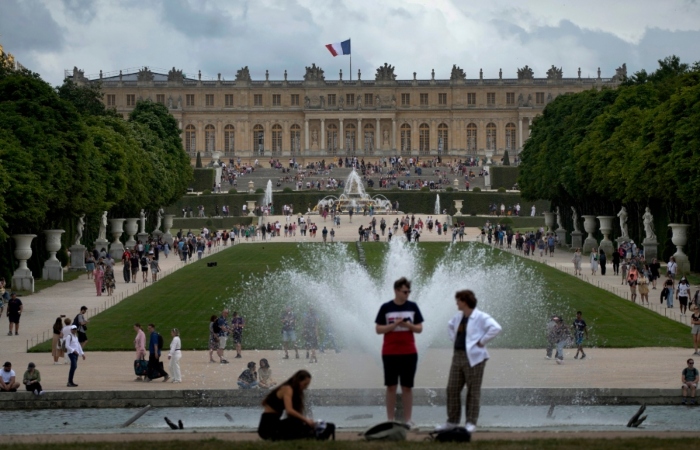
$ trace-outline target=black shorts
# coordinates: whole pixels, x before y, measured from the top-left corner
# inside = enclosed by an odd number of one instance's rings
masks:
[[[414,385],[414,380],[417,366],[418,354],[403,354],[401,355],[382,355],[384,371],[384,382],[385,386],[395,386],[399,384],[403,387],[412,388]]]
[[[85,332],[82,332],[78,331],[77,333],[78,337],[78,340],[81,344],[87,341],[88,339],[88,338]]]
[[[232,334],[232,339],[234,344],[240,344],[242,340],[242,333],[240,332],[235,332],[235,330]]]
[[[9,317],[9,322],[12,323],[19,324],[21,315],[19,314],[9,314],[8,319]]]
[[[680,296],[678,298],[680,305],[685,306],[687,306],[688,302],[688,297]]]

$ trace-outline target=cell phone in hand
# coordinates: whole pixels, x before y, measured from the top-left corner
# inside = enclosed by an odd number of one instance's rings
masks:
[[[404,317],[403,322],[411,322],[411,319],[409,318],[405,318]]]

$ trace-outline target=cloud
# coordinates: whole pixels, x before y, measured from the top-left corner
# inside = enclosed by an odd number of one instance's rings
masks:
[[[47,7],[38,0],[1,0],[0,5],[0,39],[7,51],[16,55],[25,54],[32,52],[56,52],[62,50],[64,46],[64,36],[65,30],[55,21]]]
[[[95,0],[62,0],[65,12],[73,19],[83,24],[88,23],[93,20],[97,12]]]
[[[245,28],[245,22],[241,20],[236,20],[225,10],[219,7],[213,2],[205,0],[197,0],[193,2],[186,0],[167,0],[162,2],[163,22],[174,30],[189,37],[198,38],[219,38],[231,34],[234,29]],[[246,18],[243,13],[241,18]],[[243,12],[248,8],[244,7]]]

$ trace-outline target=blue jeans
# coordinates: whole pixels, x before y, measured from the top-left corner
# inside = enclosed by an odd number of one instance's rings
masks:
[[[567,340],[562,340],[557,343],[556,352],[556,356],[555,354],[556,359],[563,360],[563,349],[567,342]]]
[[[258,386],[258,381],[254,381],[250,383],[247,383],[242,381],[238,381],[237,383],[240,389],[250,389],[254,388]]]
[[[70,367],[68,380],[68,384],[74,384],[73,380],[74,374],[77,368],[79,355],[75,353],[71,353],[67,356],[69,356],[70,362]]]
[[[671,308],[672,306],[673,308],[674,289],[674,288],[670,287],[672,288],[668,288],[667,301],[667,307]]]

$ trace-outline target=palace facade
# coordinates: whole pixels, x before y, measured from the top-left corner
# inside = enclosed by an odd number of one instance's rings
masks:
[[[359,70],[356,80],[344,80],[341,70],[338,80],[327,80],[323,70],[315,65],[308,66],[303,80],[288,80],[286,70],[282,80],[270,80],[266,71],[265,80],[252,80],[247,66],[238,71],[235,80],[202,80],[201,74],[191,77],[176,69],[158,72],[145,67],[139,70],[86,77],[78,68],[65,74],[76,83],[101,83],[105,105],[126,117],[139,100],[148,99],[165,105],[180,124],[184,149],[194,158],[198,151],[206,158],[219,151],[222,157],[269,157],[315,159],[352,155],[368,156],[414,155],[456,157],[482,156],[492,157],[501,155],[507,150],[512,157],[517,155],[528,137],[531,121],[557,96],[589,89],[616,88],[626,75],[626,66],[619,67],[612,78],[601,78],[599,68],[597,78],[581,78],[579,69],[577,78],[564,78],[562,69],[552,66],[543,78],[535,78],[533,70],[527,66],[517,70],[517,78],[484,79],[481,70],[477,79],[468,79],[462,69],[453,65],[450,79],[427,79],[397,80],[393,67],[385,63],[377,69],[373,80],[363,80]]]

